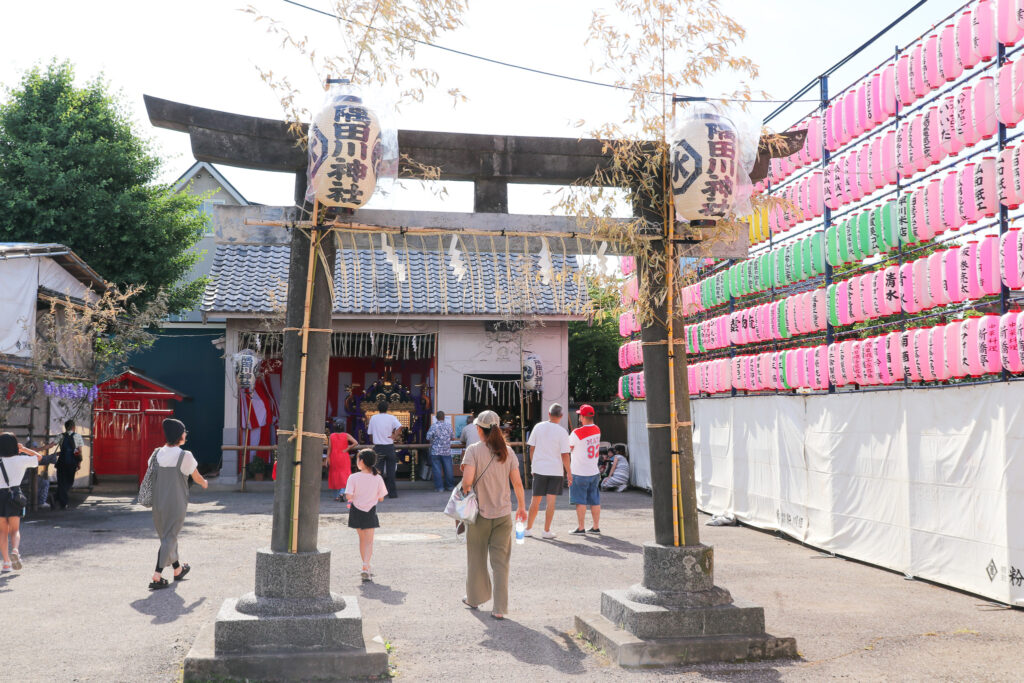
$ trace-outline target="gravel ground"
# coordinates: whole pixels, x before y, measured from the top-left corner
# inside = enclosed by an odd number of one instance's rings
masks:
[[[464,548],[454,538],[449,520],[440,513],[446,497],[423,488],[381,503],[374,584],[360,584],[357,540],[341,507],[323,494],[320,545],[333,550],[333,589],[358,598],[362,609],[391,644],[394,676],[409,680],[441,680],[452,675],[485,680],[646,679],[767,681],[870,680],[1020,680],[1024,613],[866,565],[834,558],[793,542],[743,527],[701,527],[702,540],[716,547],[717,583],[738,597],[763,605],[770,633],[796,637],[802,660],[635,672],[622,670],[574,636],[573,615],[598,611],[601,589],[629,586],[641,577],[641,544],[653,538],[649,496],[640,492],[604,495],[603,537],[568,537],[573,522],[566,495],[559,500],[555,541],[530,540],[513,550],[511,615],[503,623],[463,608]],[[22,545],[25,569],[0,576],[0,611],[17,647],[7,649],[2,679],[16,681],[180,681],[182,661],[201,627],[212,621],[223,599],[252,591],[255,550],[269,541],[271,493],[195,492],[180,545],[184,559],[194,566],[188,581],[151,594],[146,587],[158,546],[148,510],[133,506],[128,495],[96,491],[69,513],[42,513],[26,520]]]

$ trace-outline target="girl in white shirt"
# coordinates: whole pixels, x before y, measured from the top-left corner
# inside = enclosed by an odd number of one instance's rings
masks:
[[[43,455],[25,447],[18,442],[16,436],[9,432],[0,433],[0,461],[3,465],[0,475],[0,554],[2,561],[1,571],[21,570],[22,564],[19,548],[20,542],[20,520],[24,513],[24,508],[14,502],[15,490],[20,491],[20,484],[27,468],[37,466]]]

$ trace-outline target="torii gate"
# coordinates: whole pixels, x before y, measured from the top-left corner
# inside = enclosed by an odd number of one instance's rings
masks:
[[[686,358],[682,339],[669,340],[666,325],[666,303],[654,306],[654,320],[643,329],[655,543],[645,547],[645,580],[640,587],[671,610],[696,606],[735,609],[739,621],[750,621],[749,608],[733,607],[727,591],[713,587],[712,549],[699,544],[690,418],[685,362],[675,362],[675,378],[669,376],[669,353]],[[575,217],[507,215],[509,182],[566,185],[591,177],[613,161],[600,140],[467,134],[402,130],[398,131],[399,150],[420,163],[440,168],[440,179],[474,182],[474,214],[415,214],[430,219],[429,228],[466,228],[513,232],[518,227],[538,233],[575,233]],[[156,126],[188,133],[196,160],[260,170],[295,173],[295,204],[302,206],[306,189],[306,152],[297,146],[286,122],[211,110],[148,96],[144,98],[151,122]],[[272,553],[317,554],[321,442],[319,436],[302,432],[300,466],[300,475],[297,516],[292,520],[288,491],[292,489],[292,466],[279,468],[273,510]],[[334,260],[333,243],[323,245],[324,268],[315,268],[316,282],[306,278],[314,261],[309,237],[298,229],[292,235],[285,330],[328,329],[331,325],[330,275]],[[329,337],[317,334],[309,335],[303,348],[298,335],[284,335],[281,424],[294,425],[301,410],[322,414],[327,397],[323,383],[309,382],[299,397],[300,359],[306,355],[305,374],[323,376],[329,355]],[[681,640],[680,645],[701,661],[796,656],[793,639],[776,639],[763,633],[763,612],[756,633],[744,631],[742,647],[721,648],[727,631],[695,647],[692,634],[666,623],[665,638]],[[589,615],[576,621],[587,636],[616,652],[622,663],[644,649],[642,637],[634,629],[632,649]],[[352,220],[384,229],[410,226],[410,212],[358,210]],[[676,516],[669,426],[678,429],[681,506]],[[772,151],[763,139],[753,176],[764,176],[769,156],[783,156],[791,152],[776,141]],[[676,382],[676,425],[670,425],[669,384]],[[745,257],[745,235],[742,243],[715,255],[725,257]],[[659,228],[650,245],[655,250],[665,250],[665,239]],[[269,566],[261,550],[257,563],[257,587],[261,584],[260,565]],[[802,147],[802,133],[785,138],[786,143]],[[671,553],[679,530],[686,544]],[[653,276],[641,258],[640,278]],[[319,591],[329,596],[329,580]],[[683,593],[695,599],[678,600]]]

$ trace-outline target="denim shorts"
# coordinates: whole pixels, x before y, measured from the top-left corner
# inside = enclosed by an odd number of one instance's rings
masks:
[[[599,485],[600,475],[582,476],[574,475],[572,483],[570,487],[570,504],[583,505],[593,506],[600,505]]]

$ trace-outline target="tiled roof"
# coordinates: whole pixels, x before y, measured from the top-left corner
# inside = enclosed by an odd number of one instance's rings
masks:
[[[459,283],[445,253],[434,251],[396,251],[396,256],[408,273],[405,282],[399,282],[383,250],[339,250],[334,273],[335,298],[334,313],[356,315],[473,315],[490,316],[577,315],[589,301],[576,256],[551,255],[554,277],[549,285],[542,284],[537,255],[472,252],[461,254],[468,270]],[[219,244],[216,251],[211,274],[201,309],[206,312],[266,314],[282,310],[286,303],[289,251],[288,245],[257,245]]]

